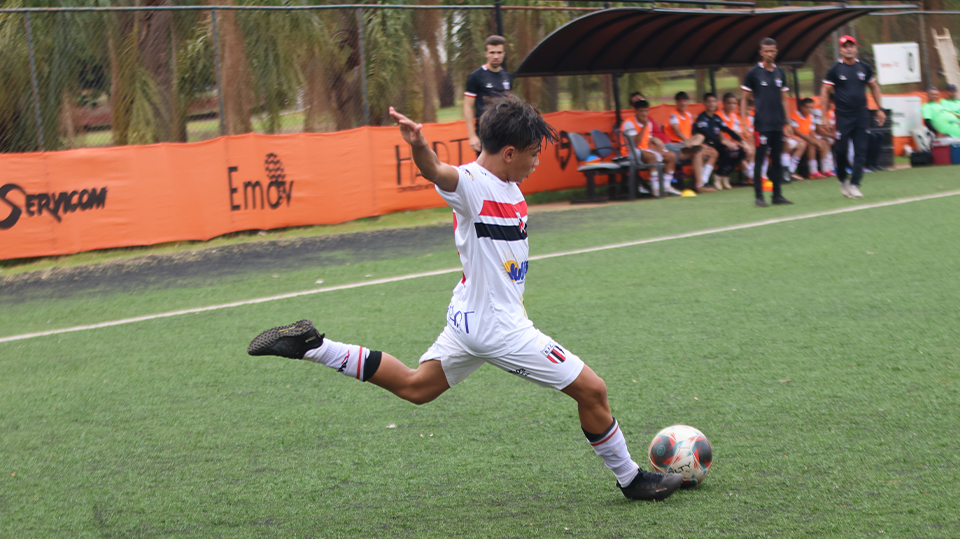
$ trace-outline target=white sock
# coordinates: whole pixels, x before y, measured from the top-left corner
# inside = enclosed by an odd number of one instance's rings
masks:
[[[705,164],[702,170],[702,176],[703,184],[706,185],[709,181],[714,168],[713,165]]]
[[[660,184],[658,176],[658,171],[655,169],[651,169],[649,179],[652,195],[657,196],[659,192],[659,186]]]
[[[785,153],[781,155],[781,166],[788,169],[790,165],[791,161],[791,157],[790,154]]]
[[[754,178],[754,163],[752,162],[748,162],[743,172],[745,172],[744,173],[748,179],[753,180]]]
[[[788,169],[791,174],[795,173],[797,169],[800,162],[800,157],[796,156],[791,156],[790,163]]]
[[[809,173],[812,175],[818,173],[818,163],[816,159],[809,159],[808,162]]]
[[[601,435],[598,441],[590,443],[596,454],[601,457],[604,463],[615,475],[620,485],[625,486],[629,485],[638,474],[639,466],[632,459],[626,445],[625,439],[619,427],[619,423],[615,420],[609,429]]]
[[[364,367],[371,353],[369,349],[356,345],[347,344],[325,339],[320,347],[310,350],[305,354],[304,359],[325,365],[336,370],[349,377],[364,381]]]
[[[834,170],[835,167],[833,161],[832,152],[828,151],[823,157],[823,171],[828,172]]]
[[[761,174],[762,178],[768,178],[768,170],[770,162],[769,160],[765,160],[763,165]]]

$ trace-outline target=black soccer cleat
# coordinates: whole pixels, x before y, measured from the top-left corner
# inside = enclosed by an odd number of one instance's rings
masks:
[[[784,197],[780,196],[772,198],[772,204],[777,205],[792,205],[793,203],[794,202],[790,201]]]
[[[661,501],[667,498],[678,489],[683,484],[683,477],[679,474],[666,474],[646,471],[641,468],[631,484],[625,487],[616,482],[618,486],[626,498],[634,500],[648,500]]]
[[[292,324],[273,328],[263,332],[253,339],[248,348],[248,354],[254,356],[271,355],[294,359],[303,359],[306,352],[322,345],[325,334],[319,333],[310,320],[301,320]]]

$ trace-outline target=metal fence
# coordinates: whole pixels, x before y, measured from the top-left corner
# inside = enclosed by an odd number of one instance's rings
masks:
[[[563,3],[532,0],[503,5],[489,0],[466,0],[455,5],[441,5],[439,0],[421,0],[418,5],[170,5],[172,0],[147,0],[147,6],[96,7],[105,2],[30,10],[7,0],[0,15],[0,153],[208,139],[222,134],[319,132],[388,124],[387,105],[392,105],[425,122],[462,119],[461,98],[467,74],[484,63],[483,43],[487,36],[500,32],[508,38],[507,67],[514,66],[547,34],[570,20],[605,6],[600,3]],[[516,91],[546,112],[568,108],[590,110],[613,108],[612,78],[607,76],[522,79]],[[922,33],[915,13],[888,17],[869,17],[857,22],[856,35],[879,41],[916,41]],[[624,98],[629,91],[654,89],[661,83],[657,74],[637,74],[621,78]],[[817,62],[828,64],[834,52],[827,44],[812,61],[816,85]],[[960,22],[956,15],[940,15],[941,26]]]

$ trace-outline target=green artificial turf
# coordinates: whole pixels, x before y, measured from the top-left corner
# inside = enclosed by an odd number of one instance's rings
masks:
[[[531,262],[525,301],[534,324],[584,359],[607,382],[611,403],[636,460],[642,461],[651,436],[667,424],[686,423],[703,430],[714,446],[714,466],[703,485],[658,504],[626,502],[581,434],[573,400],[486,365],[431,404],[418,407],[315,364],[245,355],[248,340],[265,328],[309,316],[332,338],[390,352],[411,366],[441,331],[455,273],[107,328],[0,343],[0,537],[955,537],[960,524],[957,480],[960,438],[959,251],[960,196],[929,200]],[[868,175],[866,202],[844,201],[833,182],[804,182],[787,188],[796,206],[754,209],[745,190],[564,212],[560,227],[538,235],[533,214],[529,234],[533,255],[570,250],[957,189],[956,167]],[[233,282],[185,289],[167,286],[140,291],[30,301],[0,308],[2,336],[314,287],[319,275],[332,284],[455,266],[455,254],[427,252],[415,257],[269,275],[251,274]]]

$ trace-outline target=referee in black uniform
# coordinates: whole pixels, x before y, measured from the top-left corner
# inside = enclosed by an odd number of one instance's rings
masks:
[[[856,41],[852,36],[846,35],[839,39],[841,60],[830,68],[823,80],[820,97],[821,107],[825,113],[828,109],[830,96],[832,92],[835,105],[837,126],[837,141],[834,147],[835,161],[842,194],[849,198],[859,198],[863,196],[859,189],[866,161],[869,141],[870,116],[866,101],[865,90],[869,86],[878,107],[877,120],[881,126],[885,123],[886,115],[882,108],[882,95],[872,67],[857,60],[858,46]],[[854,150],[854,159],[851,178],[847,179],[848,157],[848,147],[852,139]]]
[[[481,143],[476,129],[479,119],[483,112],[486,102],[502,95],[512,90],[512,84],[514,76],[502,68],[505,57],[505,48],[506,40],[502,36],[492,35],[485,42],[485,64],[468,75],[464,96],[464,114],[467,126],[470,147],[479,155],[481,151]]]
[[[768,37],[761,40],[759,52],[762,62],[748,72],[741,87],[743,94],[741,101],[741,114],[743,134],[746,138],[748,131],[748,101],[752,96],[755,106],[755,124],[754,128],[756,152],[755,165],[756,177],[754,181],[756,206],[765,208],[769,205],[763,198],[761,171],[769,149],[771,157],[769,175],[773,185],[772,203],[776,205],[793,203],[782,196],[781,185],[783,178],[781,159],[783,148],[783,127],[786,123],[787,95],[786,77],[784,71],[775,65],[774,61],[778,52],[776,41]]]

